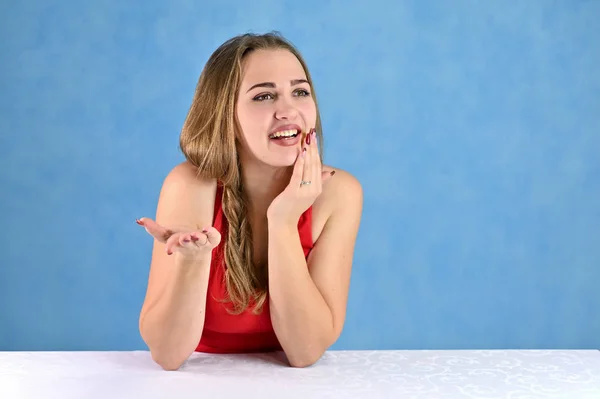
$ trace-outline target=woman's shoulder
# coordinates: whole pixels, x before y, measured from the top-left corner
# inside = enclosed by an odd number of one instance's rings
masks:
[[[333,219],[350,221],[350,219],[359,219],[362,212],[363,198],[363,191],[362,186],[358,179],[348,171],[328,165],[323,165],[323,171],[335,171],[335,174],[323,183],[322,192],[313,205],[313,237],[318,238],[326,224]]]
[[[345,170],[327,165],[323,165],[323,171],[335,171],[334,175],[330,177],[327,181],[323,183],[322,194],[321,192],[322,201],[333,206],[338,206],[346,202],[352,202],[356,203],[356,199],[362,202],[363,192],[361,182],[352,174]]]
[[[168,221],[182,223],[188,220],[192,221],[196,224],[205,224],[212,219],[216,190],[216,180],[203,178],[198,175],[197,168],[188,161],[184,161],[171,169],[165,177],[160,192],[158,207],[158,213],[164,218],[177,220],[170,220]]]
[[[198,168],[188,161],[186,160],[176,165],[169,171],[164,180],[164,185],[193,190],[199,189],[204,190],[210,190],[216,188],[216,180],[214,179],[203,178],[198,172]]]

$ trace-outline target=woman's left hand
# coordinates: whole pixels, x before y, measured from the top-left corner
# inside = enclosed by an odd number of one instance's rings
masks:
[[[295,163],[292,176],[288,185],[273,201],[269,207],[267,213],[268,221],[275,221],[285,223],[297,224],[300,217],[314,202],[321,193],[323,183],[333,176],[336,171],[328,170],[323,170],[319,154],[315,130],[313,127],[308,133],[302,143],[302,149],[299,153]]]

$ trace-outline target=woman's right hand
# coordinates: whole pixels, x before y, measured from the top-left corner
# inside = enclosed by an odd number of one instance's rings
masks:
[[[210,255],[212,249],[219,245],[221,239],[221,235],[218,230],[213,227],[209,227],[199,231],[186,231],[167,228],[148,218],[136,219],[137,224],[144,227],[147,232],[160,242],[167,245],[165,249],[168,255],[178,252],[185,257],[193,257],[206,255]]]

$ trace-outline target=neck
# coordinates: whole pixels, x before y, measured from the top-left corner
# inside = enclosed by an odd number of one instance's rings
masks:
[[[255,217],[261,218],[266,217],[267,210],[273,199],[281,193],[289,183],[292,174],[293,166],[289,167],[274,167],[253,162],[242,163],[241,176],[243,188],[248,201],[248,211]]]

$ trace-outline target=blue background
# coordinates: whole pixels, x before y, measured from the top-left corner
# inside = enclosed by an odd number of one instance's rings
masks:
[[[279,30],[301,49],[313,73],[324,121],[325,162],[357,175],[365,191],[364,215],[357,243],[346,326],[334,349],[513,348],[600,348],[600,116],[600,1],[447,1],[283,2],[279,1],[217,2],[151,0],[142,2],[26,1],[0,2],[0,350],[121,350],[146,349],[138,331],[138,317],[146,287],[152,240],[134,221],[136,217],[153,216],[160,186],[169,169],[184,159],[178,151],[178,136],[199,75],[208,57],[223,41],[240,33]]]

